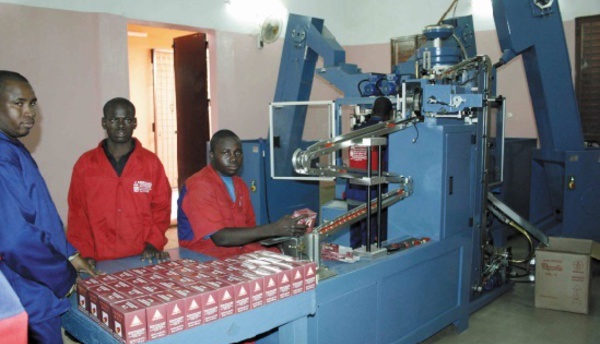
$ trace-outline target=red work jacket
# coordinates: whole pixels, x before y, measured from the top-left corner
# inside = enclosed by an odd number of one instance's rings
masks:
[[[140,142],[136,140],[134,150],[131,154],[122,173],[119,177],[109,161],[100,143],[98,147],[83,154],[74,166],[68,197],[69,208],[67,238],[80,252],[82,256],[102,260],[116,259],[141,254],[148,242],[161,251],[167,242],[165,233],[170,224],[171,202],[171,189],[162,164],[155,154],[143,148]]]
[[[220,247],[215,245],[209,236],[223,228],[238,227],[256,227],[256,221],[250,198],[248,187],[240,177],[233,176],[236,200],[232,200],[223,181],[213,167],[209,165],[193,175],[186,181],[185,186],[187,191],[181,203],[182,209],[190,224],[178,223],[181,238],[181,231],[193,230],[193,240],[180,240],[180,246],[217,258],[224,258],[265,248],[261,244],[254,243],[238,247]]]

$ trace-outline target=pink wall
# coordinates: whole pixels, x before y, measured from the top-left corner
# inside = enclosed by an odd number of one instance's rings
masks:
[[[54,10],[4,4],[0,4],[0,40],[5,48],[0,51],[1,68],[20,72],[30,79],[40,101],[41,117],[32,134],[23,141],[33,153],[47,181],[61,215],[65,220],[67,210],[66,199],[72,166],[83,152],[95,146],[104,136],[100,123],[102,105],[113,96],[129,96],[129,82],[127,40],[127,19],[115,15]],[[256,35],[222,32],[209,32],[211,80],[211,112],[212,132],[224,128],[232,129],[245,139],[266,137],[268,132],[268,104],[273,100],[283,43],[282,39],[261,49],[256,48]],[[522,66],[517,59],[502,69],[498,76],[498,93],[508,97],[508,111],[512,114],[507,123],[508,136],[516,137],[536,137],[536,132],[528,92],[522,71]],[[366,72],[390,72],[390,49],[388,44],[347,46],[347,63],[356,63]],[[500,54],[494,31],[483,31],[476,34],[480,54],[489,54],[494,61]],[[311,100],[331,100],[340,96],[332,87],[319,78],[315,78]],[[574,23],[569,21],[566,25],[568,41],[573,61]]]
[[[215,37],[215,45],[210,48],[215,48],[216,60],[216,70],[213,69],[215,79],[212,85],[212,108],[219,116],[212,116],[212,132],[226,128],[235,132],[243,139],[267,138],[268,129],[268,106],[273,100],[283,42],[279,40],[261,49],[257,47],[256,36],[223,32],[216,32]]]
[[[94,147],[103,136],[100,121],[102,103],[115,95],[128,95],[126,36],[126,23],[122,18],[112,15],[91,14],[0,4],[0,40],[3,44],[0,54],[1,68],[19,72],[30,80],[38,97],[41,113],[31,134],[22,141],[32,152],[45,178],[62,218],[66,219],[67,208],[66,201],[72,167],[77,159],[84,151]]]

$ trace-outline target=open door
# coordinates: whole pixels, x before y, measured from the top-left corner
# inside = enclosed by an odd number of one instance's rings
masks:
[[[178,187],[181,188],[187,178],[202,168],[206,166],[207,158],[206,142],[210,141],[207,65],[207,46],[206,35],[201,33],[189,35],[175,38],[173,43],[174,57],[177,121],[177,151],[178,173]]]

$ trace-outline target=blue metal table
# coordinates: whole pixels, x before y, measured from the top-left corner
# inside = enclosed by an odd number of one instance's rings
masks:
[[[247,339],[274,329],[278,329],[279,343],[308,343],[307,317],[316,312],[316,301],[315,290],[306,292],[245,312],[228,317],[152,341],[152,343],[208,343],[212,344],[237,342]],[[73,308],[62,316],[62,326],[75,337],[86,344],[93,344],[120,343],[115,337],[86,315],[77,309],[76,295],[72,295],[69,299]],[[97,268],[101,271],[112,273],[145,265],[138,256],[111,261],[99,262]],[[183,258],[205,261],[213,259],[209,257],[183,248],[169,250],[172,260]]]

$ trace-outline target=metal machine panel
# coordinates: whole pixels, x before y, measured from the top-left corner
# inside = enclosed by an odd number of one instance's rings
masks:
[[[600,167],[600,151],[594,151],[567,152],[566,157],[564,195],[565,193],[564,222],[563,234],[565,237],[584,238],[600,241],[600,213],[598,206],[600,203],[600,176],[591,174],[588,171],[598,171]]]
[[[244,163],[239,175],[246,183],[250,191],[250,197],[254,210],[257,224],[264,224],[268,223],[267,210],[265,199],[266,195],[265,184],[265,164],[267,163],[262,155],[264,142],[261,140],[242,140],[242,147],[244,154]]]
[[[372,261],[366,260],[351,264],[328,262],[330,270],[337,272],[337,276],[320,281],[317,290],[317,313],[308,319],[309,331],[308,343],[415,343],[421,341],[452,323],[461,331],[467,328],[469,312],[468,307],[469,281],[468,274],[471,264],[471,232],[464,232],[442,241],[434,241]]]
[[[383,277],[381,285],[381,316],[378,320],[380,330],[379,335],[381,343],[390,343],[396,339],[408,336],[420,326],[427,323],[431,320],[452,312],[461,304],[460,296],[461,280],[456,276],[461,276],[460,256],[461,252],[460,248],[456,248],[433,259],[394,274]],[[431,276],[435,283],[423,283],[423,271],[436,272]],[[415,297],[415,295],[421,295],[427,297]],[[406,321],[397,321],[404,318]]]
[[[473,140],[474,131],[470,128],[466,127],[458,131],[452,131],[447,133],[445,139],[445,157],[446,169],[444,175],[444,179],[446,182],[443,198],[445,209],[442,213],[444,225],[443,230],[442,237],[446,237],[457,233],[464,230],[472,225],[471,210],[473,201],[471,197],[473,180],[472,176],[473,172],[472,162],[474,145]]]
[[[378,326],[376,314],[377,314],[377,298],[378,287],[377,283],[371,281],[371,283],[345,293],[340,293],[340,296],[327,301],[319,305],[318,342],[319,343],[372,343],[376,335],[376,330]]]
[[[268,143],[264,140],[260,139],[258,140],[243,140],[242,145],[244,152],[244,165],[240,173],[240,177],[245,181],[249,188],[251,199],[255,212],[257,225],[262,225],[275,221],[285,215],[290,215],[296,210],[304,208],[308,208],[315,211],[319,210],[319,183],[288,180],[274,180],[269,176],[270,166],[270,162],[268,158]]]
[[[457,233],[468,228],[471,215],[471,199],[472,171],[472,136],[476,127],[465,125],[440,125],[438,119],[426,118],[424,124],[417,124],[417,131],[408,130],[392,134],[389,139],[390,171],[398,171],[413,179],[415,193],[400,204],[393,205],[389,210],[388,237],[392,238],[398,236],[405,235],[440,239]],[[446,214],[452,214],[447,218]]]

